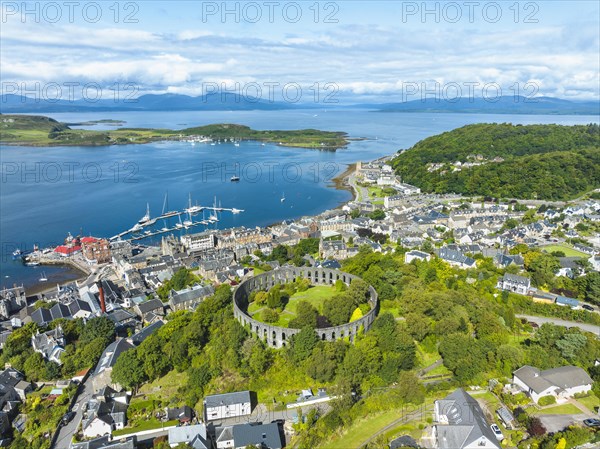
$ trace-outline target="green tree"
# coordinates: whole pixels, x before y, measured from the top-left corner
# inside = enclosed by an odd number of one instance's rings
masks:
[[[297,334],[293,335],[290,339],[289,351],[292,358],[295,362],[301,362],[307,359],[311,355],[312,351],[318,343],[319,339],[313,328],[309,327],[305,327]]]
[[[111,378],[113,382],[131,390],[135,393],[137,389],[147,378],[143,361],[138,358],[137,350],[135,348],[126,351],[119,356],[114,366],[111,374]]]

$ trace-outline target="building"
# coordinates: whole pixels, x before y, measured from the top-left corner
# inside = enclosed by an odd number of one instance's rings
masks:
[[[591,390],[593,381],[583,368],[572,366],[565,366],[542,371],[537,368],[526,365],[513,372],[513,384],[519,387],[531,397],[537,403],[541,397],[548,396],[552,396],[556,398],[558,402],[562,402],[578,393],[585,393]]]
[[[505,273],[505,275],[498,279],[497,288],[502,290],[520,294],[522,295],[526,295],[530,288],[530,279],[525,277],[508,273]]]
[[[95,392],[97,392],[108,386],[110,386],[116,390],[120,390],[121,389],[120,385],[113,384],[111,377],[112,370],[120,354],[135,347],[125,339],[119,339],[112,343],[105,349],[95,370],[92,376],[92,384]]]
[[[265,449],[282,449],[284,445],[279,426],[277,423],[264,424],[260,423],[244,423],[215,429],[216,443],[217,449],[245,449],[250,446]]]
[[[251,391],[242,391],[230,393],[206,396],[203,402],[205,421],[209,421],[228,418],[251,415],[254,404]]]
[[[16,286],[10,289],[4,288],[0,291],[0,319],[8,319],[10,315],[21,310],[22,309],[27,306],[26,294],[23,285],[19,286]]]
[[[195,285],[193,286],[179,291],[171,290],[168,303],[172,311],[191,309],[193,309],[203,300],[214,293],[214,287],[211,285]]]
[[[188,252],[202,251],[210,249],[215,248],[217,244],[217,240],[216,236],[214,232],[201,232],[203,233],[191,234],[185,235],[181,237],[181,242]]]
[[[65,340],[61,325],[56,328],[41,334],[39,332],[31,337],[32,346],[35,351],[41,353],[46,360],[54,362],[61,366],[62,363],[60,359],[62,354],[65,350]]]
[[[470,257],[465,255],[459,251],[446,247],[441,247],[438,252],[438,256],[446,262],[453,266],[456,266],[462,268],[472,268],[476,266],[476,263],[474,259]]]
[[[431,258],[430,254],[421,251],[415,250],[413,250],[406,253],[405,254],[405,263],[409,263],[414,260],[423,261],[427,261]]]
[[[80,239],[81,244],[82,254],[88,263],[102,264],[110,262],[112,258],[109,240],[104,239],[100,239],[93,237],[84,237]]]
[[[176,447],[180,444],[185,444],[194,449],[211,449],[212,447],[208,438],[205,424],[197,424],[195,425],[174,427],[174,428],[169,429],[168,436],[168,442],[171,447]]]
[[[319,254],[321,258],[325,259],[329,258],[340,259],[344,259],[348,257],[347,247],[343,240],[321,240],[319,246]]]
[[[444,399],[435,401],[434,408],[434,417],[433,436],[435,449],[500,449],[501,446],[486,419],[483,411],[477,401],[468,394],[462,388],[455,391]]]
[[[83,437],[90,438],[107,435],[111,435],[112,431],[123,429],[127,422],[127,411],[129,400],[129,396],[126,392],[120,393],[109,387],[104,387],[88,402],[82,425]]]
[[[136,449],[137,445],[137,436],[123,437],[113,440],[108,435],[83,442],[76,443],[72,443],[71,449]]]

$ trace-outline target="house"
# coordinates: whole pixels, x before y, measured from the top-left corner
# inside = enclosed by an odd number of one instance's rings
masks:
[[[487,421],[484,413],[477,401],[468,394],[462,388],[456,390],[444,399],[435,401],[434,408],[434,421],[433,432],[434,448],[439,449],[500,449],[501,447]]]
[[[137,445],[137,436],[123,437],[113,440],[107,435],[83,442],[76,443],[72,443],[71,448],[74,449],[136,449]]]
[[[120,386],[112,383],[111,376],[112,370],[120,354],[135,347],[125,339],[119,339],[112,343],[105,349],[95,370],[92,376],[92,384],[95,392],[99,391],[105,387],[110,385],[117,390],[121,390]]]
[[[337,259],[344,259],[348,257],[347,251],[347,247],[343,240],[321,240],[319,246],[319,254],[322,259],[332,258]]]
[[[144,340],[154,332],[163,326],[164,322],[161,320],[157,320],[143,328],[140,331],[128,338],[129,343],[135,346],[139,346]]]
[[[123,429],[127,421],[127,411],[129,399],[128,393],[119,393],[109,387],[104,387],[88,402],[86,412],[82,421],[82,429],[84,437],[89,438],[106,435],[110,435],[115,430]]]
[[[217,449],[245,449],[249,446],[264,449],[281,449],[285,446],[282,437],[278,423],[263,424],[261,423],[244,423],[215,429],[216,443]]]
[[[41,353],[46,360],[54,362],[61,366],[62,363],[60,359],[63,352],[64,352],[65,340],[61,325],[56,328],[41,334],[39,332],[31,337],[32,346],[35,351]]]
[[[185,444],[194,449],[211,449],[212,447],[207,436],[207,432],[205,424],[195,424],[197,425],[183,426],[170,428],[168,434],[168,442],[171,447],[175,447],[181,444]]]
[[[438,250],[438,256],[446,262],[453,266],[456,266],[462,268],[472,268],[476,266],[476,263],[474,259],[461,253],[460,251],[452,249],[448,247],[443,247]]]
[[[414,260],[423,261],[427,261],[431,258],[430,254],[421,251],[415,250],[413,250],[406,253],[405,254],[405,263],[409,263],[413,261]]]
[[[5,368],[0,374],[0,409],[4,409],[6,404],[9,402],[21,402],[25,401],[26,395],[34,390],[33,389],[32,385],[24,380],[24,375],[19,371],[13,368]]]
[[[508,273],[505,273],[504,276],[498,279],[497,288],[501,290],[517,293],[522,295],[526,295],[530,288],[530,279],[525,277]]]
[[[8,319],[12,313],[18,312],[18,311],[27,306],[26,294],[23,285],[19,286],[16,286],[10,289],[4,288],[0,291],[0,319]]]
[[[219,419],[243,416],[251,414],[255,402],[250,391],[243,391],[230,393],[206,396],[203,403],[205,421],[210,421]]]
[[[205,298],[214,294],[214,287],[211,285],[196,285],[179,291],[171,290],[169,300],[169,305],[172,311],[189,309],[193,309]]]
[[[591,390],[593,381],[583,368],[572,366],[564,366],[542,371],[537,368],[526,365],[513,372],[513,384],[519,387],[531,397],[537,403],[541,397],[548,396],[554,396],[558,402],[562,402],[578,393],[585,393]]]
[[[140,303],[134,306],[134,310],[139,317],[144,318],[148,313],[152,313],[156,315],[164,315],[164,305],[160,299],[151,299]]]
[[[190,423],[193,417],[193,411],[189,406],[185,405],[185,406],[174,408],[165,408],[166,417],[167,421],[178,420],[180,424]]]

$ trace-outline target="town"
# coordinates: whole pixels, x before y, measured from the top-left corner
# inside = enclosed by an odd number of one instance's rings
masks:
[[[126,385],[114,371],[125,355],[143,347],[146,340],[188,314],[197,313],[209,299],[234,290],[235,318],[270,350],[297,345],[305,326],[292,327],[293,321],[305,317],[294,297],[302,292],[301,280],[323,295],[333,288],[348,292],[359,289],[360,277],[369,285],[370,296],[340,320],[320,309],[311,333],[328,342],[346,338],[351,343],[369,335],[386,313],[410,332],[419,348],[426,345],[430,330],[414,331],[416,311],[395,309],[393,292],[369,269],[361,277],[346,262],[363,254],[401,258],[403,263],[433,273],[445,270],[473,285],[493,279],[494,297],[520,305],[510,326],[517,342],[532,339],[550,324],[580,332],[554,337],[568,360],[578,360],[573,351],[600,335],[600,195],[597,191],[572,203],[424,194],[418,188],[402,182],[387,157],[377,161],[359,163],[344,182],[355,192],[354,200],[333,211],[265,227],[212,230],[177,237],[164,235],[158,247],[94,236],[68,236],[63,245],[27,255],[33,261],[37,255],[47,263],[69,263],[86,272],[87,278],[32,295],[19,285],[0,291],[0,346],[3,350],[4,371],[0,372],[0,419],[3,442],[22,439],[25,448],[36,438],[50,439],[52,447],[131,449],[138,447],[191,447],[198,449],[256,447],[278,449],[297,441],[308,418],[325,417],[342,394],[330,391],[330,382],[317,380],[294,392],[288,392],[281,403],[274,397],[248,390],[210,391],[190,403],[167,385],[132,381]],[[519,442],[547,433],[586,431],[600,426],[599,406],[600,360],[598,345],[588,351],[593,372],[575,364],[538,367],[519,363],[521,356],[503,366],[505,381],[464,376],[465,383],[441,343],[413,365],[423,385],[440,387],[412,418],[420,426],[388,435],[385,441],[365,433],[362,447],[413,447],[458,449],[474,447],[516,447]],[[287,304],[270,303],[273,289],[291,289]],[[576,434],[575,441],[592,441],[592,435]],[[172,390],[170,399],[157,391],[162,388]],[[267,306],[259,306],[259,296],[268,296]],[[504,342],[505,352],[518,351]],[[572,345],[560,346],[561,336]]]

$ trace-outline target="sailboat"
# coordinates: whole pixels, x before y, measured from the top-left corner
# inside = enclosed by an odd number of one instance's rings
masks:
[[[202,207],[197,205],[192,205],[191,194],[190,192],[189,197],[188,204],[188,208],[184,210],[189,214],[194,214],[200,212],[202,209]]]
[[[49,280],[47,278],[45,272],[42,272],[42,275],[39,280],[41,282],[45,282]]]
[[[147,208],[146,213],[138,222],[139,225],[143,225],[147,224],[150,220],[150,214],[149,207],[149,203],[147,203]]]
[[[165,196],[163,204],[163,207],[161,215],[164,218],[166,218],[177,215],[179,213],[176,211],[169,211],[165,212],[166,209],[168,209],[168,193],[166,193]]]
[[[286,198],[285,199],[285,194],[284,191],[280,200],[282,203],[285,202]]]
[[[217,214],[217,202],[216,197],[215,195],[213,207],[213,211],[209,217],[209,222],[218,222],[219,220]]]
[[[180,215],[178,216],[179,222],[175,224],[176,228],[183,228],[183,225],[181,221],[181,217]]]

